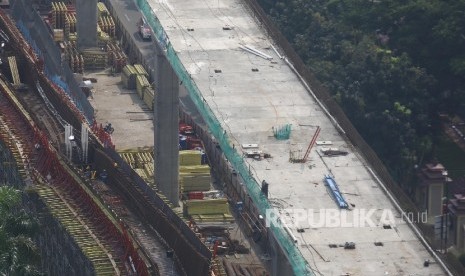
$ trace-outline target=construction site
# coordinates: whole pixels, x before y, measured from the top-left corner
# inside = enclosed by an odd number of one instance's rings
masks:
[[[454,275],[442,259],[429,245],[414,222],[404,216],[407,212],[399,203],[390,179],[381,163],[360,139],[347,119],[324,94],[317,92],[306,72],[280,36],[275,34],[254,1],[228,0],[212,1],[93,0],[89,1],[11,0],[0,9],[0,171],[4,182],[26,191],[25,205],[40,218],[41,231],[37,241],[42,258],[42,271],[50,275],[301,275]],[[334,210],[341,216],[357,215],[360,210],[372,210],[376,224],[362,227],[320,224],[316,227],[292,210],[324,214],[325,210]],[[395,223],[381,223],[384,210],[392,212]],[[277,223],[268,224],[270,209]]]

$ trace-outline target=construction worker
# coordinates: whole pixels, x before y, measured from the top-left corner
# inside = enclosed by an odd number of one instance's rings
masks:
[[[107,169],[103,169],[103,171],[99,174],[101,175],[99,175],[102,182],[107,183],[108,174],[106,170]]]

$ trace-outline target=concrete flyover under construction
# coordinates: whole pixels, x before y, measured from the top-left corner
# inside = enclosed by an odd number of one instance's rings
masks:
[[[218,159],[218,171],[223,172],[223,179],[238,192],[250,213],[259,220],[267,215],[267,210],[273,210],[280,222],[266,229],[268,240],[263,243],[271,258],[269,265],[273,275],[446,275],[450,273],[442,261],[428,245],[414,224],[407,220],[404,212],[378,175],[382,170],[375,164],[369,165],[366,153],[354,146],[356,133],[338,116],[337,120],[328,112],[326,104],[330,102],[319,93],[311,89],[313,83],[302,77],[303,71],[300,65],[289,61],[296,60],[295,53],[289,51],[281,41],[277,44],[277,33],[266,20],[255,1],[223,0],[219,1],[149,0],[135,0],[153,30],[158,44],[163,50],[183,86],[188,92],[208,127],[206,137],[214,140],[220,147],[215,154],[225,157],[226,161]],[[337,182],[337,194],[345,196],[346,208],[340,211],[324,181],[326,174]],[[336,212],[336,218],[349,217],[349,226],[324,220],[325,214]],[[368,225],[353,224],[361,212],[370,212],[373,222]],[[309,144],[315,131],[321,127],[321,131],[313,149]],[[323,223],[313,223],[309,218],[323,217]],[[329,145],[337,148],[330,151],[320,148]],[[268,187],[266,194],[260,188],[260,182]],[[342,154],[327,156],[323,152],[337,152]],[[384,220],[384,213],[389,213],[391,220]],[[431,260],[431,265],[425,265],[425,260]]]
[[[367,155],[367,151],[352,137],[357,136],[342,115],[328,112],[331,103],[325,95],[311,89],[315,84],[310,82],[295,55],[261,14],[256,1],[224,0],[216,1],[156,0],[106,0],[110,10],[117,14],[123,45],[129,53],[130,62],[142,62],[158,87],[154,112],[156,182],[173,204],[177,205],[178,184],[177,153],[178,92],[182,100],[181,118],[192,124],[203,141],[211,163],[225,185],[225,189],[232,197],[234,206],[244,206],[244,213],[262,235],[255,240],[265,254],[260,255],[272,275],[451,275],[441,260],[425,241],[415,225],[405,219],[404,213],[386,185],[381,169]],[[35,10],[24,0],[9,1],[13,4],[12,13],[21,34],[2,10],[0,28],[9,38],[9,52],[19,60],[19,75],[29,87],[28,93],[20,94],[3,76],[0,80],[1,101],[0,136],[16,154],[16,162],[23,165],[26,179],[33,181],[37,196],[53,212],[59,205],[64,216],[56,216],[60,224],[68,226],[67,232],[83,238],[72,245],[81,251],[72,268],[82,266],[81,274],[151,275],[206,275],[211,273],[212,254],[188,225],[129,166],[116,152],[107,134],[97,125],[91,125],[94,109],[75,89],[72,73],[65,72],[61,79],[53,74],[65,69],[54,44],[43,37],[49,34]],[[89,128],[89,159],[94,160],[97,171],[107,170],[110,185],[90,181],[65,158],[60,150],[64,128],[63,121],[77,129]],[[134,40],[133,30],[140,16],[135,3],[153,31],[154,42],[142,44]],[[174,271],[171,261],[161,257],[164,248],[173,249],[178,265]],[[98,247],[86,252],[87,239],[94,239]],[[52,270],[61,275],[64,267],[57,267]],[[275,219],[269,228],[266,224],[268,217]],[[33,151],[37,143],[41,151]]]

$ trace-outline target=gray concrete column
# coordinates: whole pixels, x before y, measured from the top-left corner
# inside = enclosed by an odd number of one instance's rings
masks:
[[[97,4],[97,0],[76,0],[76,10],[77,20],[76,24],[77,32],[77,46],[79,51],[81,51],[90,48],[97,47],[97,23],[98,17]]]
[[[179,206],[179,186],[178,177],[179,165],[178,161],[179,157],[179,139],[178,135],[179,125],[179,80],[168,61],[164,55],[159,55],[157,58],[156,88],[154,102],[154,150],[155,172],[155,182],[158,188],[175,206]]]
[[[276,240],[272,232],[268,230],[268,241],[270,246],[271,268],[271,275],[275,276],[286,275],[295,275],[289,262],[288,257],[284,253],[284,249],[282,249]]]

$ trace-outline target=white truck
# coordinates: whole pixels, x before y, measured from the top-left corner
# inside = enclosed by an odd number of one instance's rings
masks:
[[[139,34],[140,34],[142,39],[147,41],[151,40],[151,34],[152,36],[151,30],[149,26],[145,20],[146,19],[142,18],[141,19],[139,23]]]

